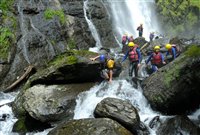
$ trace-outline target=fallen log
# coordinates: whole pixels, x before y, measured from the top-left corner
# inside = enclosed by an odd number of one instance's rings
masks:
[[[10,102],[6,103],[2,104],[1,103],[0,108],[5,105],[12,106],[12,103],[14,102]]]
[[[18,79],[12,84],[4,90],[2,91],[6,93],[8,92],[12,92],[10,91],[15,87],[29,75],[34,68],[35,67],[31,65],[30,64],[27,68],[25,73]]]

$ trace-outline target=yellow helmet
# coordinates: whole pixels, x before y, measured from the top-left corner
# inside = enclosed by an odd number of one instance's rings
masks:
[[[133,42],[129,42],[128,45],[129,47],[133,47],[135,44]]]
[[[114,66],[114,60],[111,59],[107,61],[107,67],[109,68],[113,68]]]
[[[155,45],[154,50],[160,50],[160,46],[156,46]]]
[[[170,44],[166,44],[165,47],[167,49],[171,49],[172,47],[172,45]]]

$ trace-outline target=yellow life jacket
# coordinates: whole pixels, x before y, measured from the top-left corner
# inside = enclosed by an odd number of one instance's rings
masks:
[[[114,67],[114,62],[115,64],[114,60],[110,59],[108,60],[107,61],[107,66],[109,69]]]

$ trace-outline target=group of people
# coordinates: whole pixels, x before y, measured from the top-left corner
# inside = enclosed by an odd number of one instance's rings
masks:
[[[134,72],[134,77],[138,78],[138,70],[139,70],[142,59],[142,55],[140,49],[138,45],[134,43],[134,40],[133,35],[129,36],[128,35],[126,32],[122,37],[122,43],[123,47],[122,52],[125,54],[121,62],[121,63],[125,61],[128,57],[129,61],[129,75],[132,79]],[[113,78],[113,69],[115,65],[115,63],[114,58],[111,57],[108,52],[99,55],[93,58],[89,58],[93,61],[99,59],[101,67],[101,74],[100,72],[101,77],[107,80],[111,83]],[[159,47],[158,45],[153,48],[153,51],[149,56],[145,63],[146,63],[146,66],[150,61],[151,63],[151,70],[152,72],[156,72],[158,69],[159,68],[166,64],[164,56],[160,51],[160,45]],[[166,58],[168,55],[172,55],[172,59],[175,59],[179,54],[175,45],[171,44],[166,44],[165,47],[167,49]],[[141,23],[139,27],[137,29],[139,32],[139,37],[142,37],[143,33],[143,24]],[[150,38],[150,42],[152,41],[155,35],[154,36],[154,32],[151,32],[149,38]]]

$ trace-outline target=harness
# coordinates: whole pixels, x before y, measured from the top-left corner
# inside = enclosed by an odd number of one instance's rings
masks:
[[[129,60],[132,62],[138,61],[139,60],[137,50],[136,52],[137,46],[134,47],[134,48],[129,51]]]
[[[160,52],[156,53],[154,51],[153,55],[152,59],[153,57],[152,62],[152,64],[160,64],[162,60],[161,57],[161,53]]]

